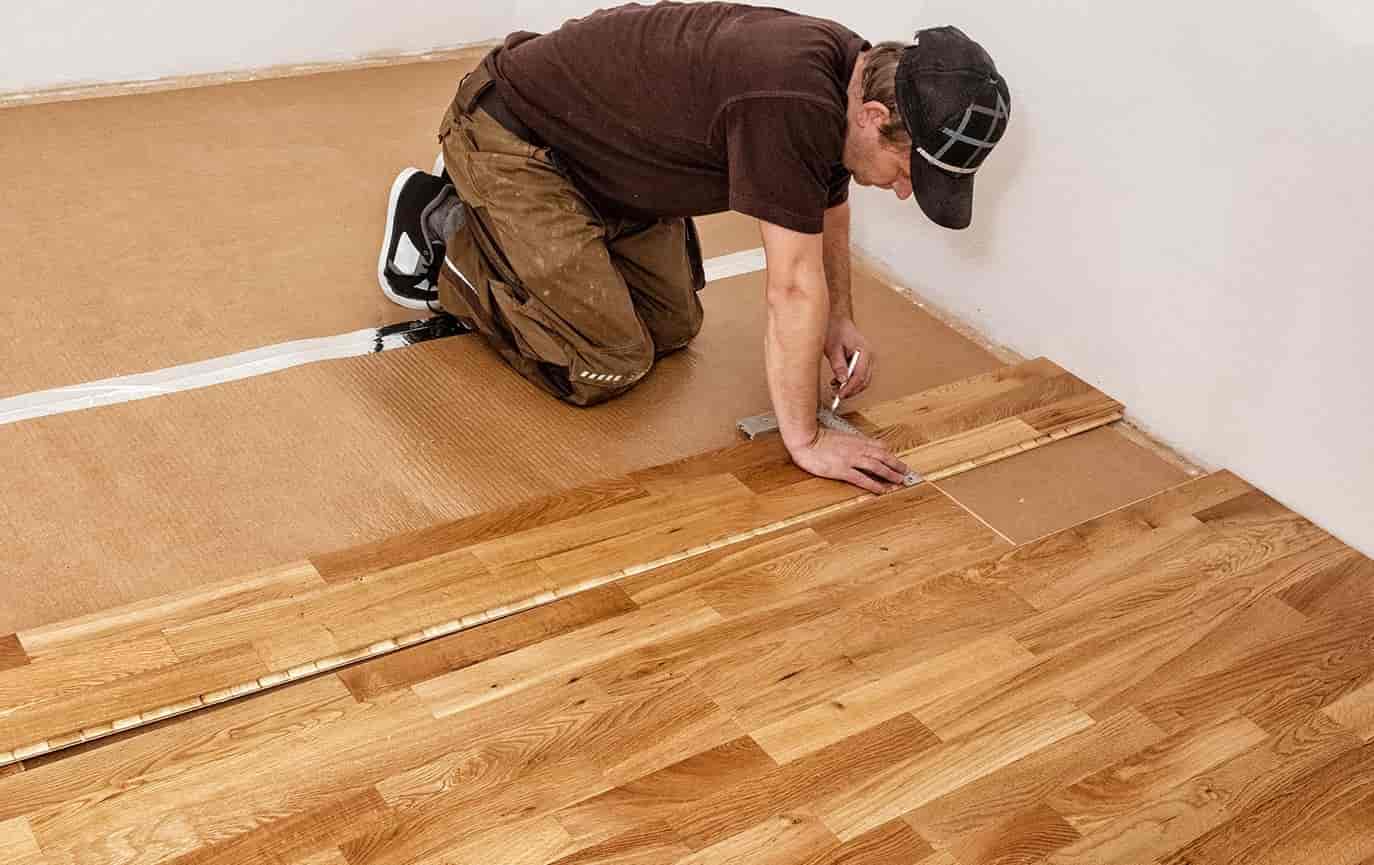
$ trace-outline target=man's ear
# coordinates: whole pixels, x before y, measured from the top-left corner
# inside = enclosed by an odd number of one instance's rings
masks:
[[[860,125],[866,127],[870,126],[881,129],[889,120],[890,114],[888,109],[883,103],[876,101],[867,101],[861,106],[860,115]]]

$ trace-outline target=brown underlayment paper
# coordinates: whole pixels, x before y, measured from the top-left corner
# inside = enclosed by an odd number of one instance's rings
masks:
[[[429,170],[437,152],[436,129],[460,78],[482,54],[479,49],[463,60],[399,65],[137,95],[0,109],[0,164],[7,167],[0,194],[0,245],[9,279],[1,310],[7,338],[0,350],[0,397],[178,365],[289,340],[323,336],[420,317],[387,301],[377,288],[376,267],[390,185],[408,164]],[[703,244],[715,255],[760,245],[753,221],[736,215],[703,224]]]

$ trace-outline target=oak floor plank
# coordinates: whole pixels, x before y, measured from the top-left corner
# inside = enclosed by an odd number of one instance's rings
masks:
[[[424,559],[515,532],[531,529],[612,507],[646,497],[650,493],[630,479],[621,477],[604,480],[553,495],[537,498],[511,506],[408,532],[393,535],[366,545],[313,556],[311,561],[326,582],[342,582]]]
[[[1162,798],[1194,776],[1221,764],[1265,740],[1268,734],[1244,717],[1224,717],[1195,730],[1187,730],[1163,740],[1056,793],[1047,799],[1048,804],[1085,835],[1100,831],[1137,808],[1138,803]]]
[[[1314,563],[1313,572],[1305,575],[1279,593],[1279,598],[1308,617],[1336,613],[1364,603],[1374,594],[1374,560],[1338,543],[1331,546],[1332,555]]]
[[[939,745],[939,740],[909,715],[901,715],[813,754],[723,789],[717,793],[674,813],[673,824],[685,843],[694,850],[701,850],[763,821],[812,804],[820,798],[860,784],[880,774],[893,763],[911,759]]]
[[[1370,678],[1357,688],[1341,697],[1321,710],[1327,717],[1351,730],[1365,742],[1374,741],[1374,678]]]
[[[356,831],[359,825],[379,819],[386,810],[386,804],[374,789],[366,788],[360,792],[341,796],[317,809],[289,815],[281,819],[267,819],[258,827],[221,843],[207,845],[169,861],[166,865],[240,865],[253,862],[287,862],[325,856],[340,856],[336,844]]]
[[[752,731],[752,735],[776,761],[787,762],[813,752],[899,714],[916,711],[922,706],[969,683],[1033,663],[1035,658],[1020,644],[1006,635],[995,635],[966,643],[954,649],[844,692],[804,709],[790,713],[767,725]]]
[[[624,536],[637,531],[651,530],[661,522],[708,511],[726,504],[752,500],[755,494],[730,474],[717,473],[681,483],[670,492],[637,499],[535,528],[502,535],[465,548],[484,563],[493,568],[530,563],[585,546]]]
[[[0,635],[0,672],[24,666],[31,662],[20,641],[17,634]]]
[[[1374,634],[1368,627],[1368,615],[1353,614],[1310,619],[1304,627],[1242,655],[1224,668],[1170,684],[1139,705],[1142,711],[1166,729],[1197,723],[1237,710],[1265,728],[1274,732],[1354,690],[1374,669]]]
[[[1170,854],[1225,821],[1229,815],[1219,802],[1211,798],[1194,796],[1191,788],[1179,787],[1158,798],[1147,800],[1097,832],[1086,836],[1051,854],[1044,861],[1050,865],[1099,865],[1103,863],[1154,863],[1158,857]]]
[[[878,428],[907,423],[919,428],[928,442],[948,433],[999,421],[1037,407],[1058,396],[1080,392],[1077,380],[1045,358],[1038,358],[870,407],[859,413]]]
[[[1081,833],[1053,809],[1042,804],[1013,815],[982,831],[960,839],[950,850],[958,861],[967,865],[1013,865],[1017,863],[1040,862],[1055,852],[1080,840]]]
[[[469,599],[492,581],[484,566],[471,555],[459,552],[419,562],[344,583],[322,584],[319,589],[262,604],[247,606],[165,628],[162,632],[180,655],[198,654],[226,644],[270,637],[282,651],[289,647],[291,638],[304,626],[324,628],[340,648],[353,649],[417,629],[413,610],[421,604],[438,623],[470,610]],[[531,584],[528,588],[511,588],[515,592],[527,589],[532,595],[544,586]]]
[[[940,846],[949,846],[966,837],[981,835],[998,823],[1034,809],[1052,794],[1165,738],[1165,734],[1134,710],[1128,710],[1081,730],[916,808],[904,815],[904,819],[925,837]]]
[[[836,841],[824,824],[814,815],[804,810],[796,810],[764,820],[759,824],[722,840],[711,846],[697,851],[677,860],[678,865],[788,865],[811,858],[833,847]]]
[[[916,863],[925,861],[937,852],[907,824],[899,820],[894,820],[846,842],[837,844],[804,861],[804,865],[894,865],[898,863]]]
[[[1241,601],[1232,592],[1246,575],[1256,572],[1272,561],[1307,549],[1328,537],[1309,522],[1294,515],[1291,520],[1276,521],[1260,538],[1238,532],[1218,533],[1204,523],[1164,542],[1128,566],[1104,574],[1100,586],[1090,594],[1060,603],[1013,629],[1012,634],[1036,653],[1052,652],[1097,633],[1119,626],[1125,619],[1145,613],[1163,603],[1200,608],[1212,607],[1211,597],[1218,592],[1233,605]],[[1262,590],[1272,592],[1272,581],[1265,581]]]
[[[195,773],[234,753],[273,746],[288,728],[314,725],[330,715],[336,702],[347,693],[332,677],[320,677],[271,695],[270,699],[236,701],[216,706],[178,721],[131,732],[115,748],[102,741],[64,753],[60,758],[5,780],[4,795],[0,796],[0,820],[28,814],[43,826],[93,821],[90,811],[114,799],[134,800],[143,788],[167,782],[171,778]]]
[[[4,862],[8,865],[45,865],[46,858],[40,848],[27,819],[22,816],[0,821],[0,862]]]
[[[678,727],[691,731],[714,708],[685,683],[669,683],[655,692],[616,698],[596,694],[586,681],[575,684],[593,695],[587,700],[577,701],[531,725],[490,731],[481,744],[453,751],[436,760],[379,782],[378,791],[397,810],[395,823],[343,846],[351,862],[402,863],[430,856],[443,849],[454,825],[469,833],[497,830],[514,815],[543,818],[631,779],[609,779],[602,768],[630,745],[674,737]],[[565,846],[577,846],[559,823]],[[364,858],[354,855],[360,847],[370,851]],[[662,767],[649,764],[646,774]]]
[[[616,583],[637,604],[646,605],[672,595],[695,590],[716,580],[763,565],[801,550],[817,549],[827,542],[808,526],[757,537],[689,559],[623,578]]]
[[[745,736],[699,752],[676,763],[559,810],[553,815],[577,843],[594,845],[631,832],[639,825],[672,824],[675,813],[724,789],[762,775],[776,768],[776,764],[753,739]]]
[[[1008,591],[963,582],[957,574],[949,574],[835,614],[769,635],[767,640],[750,640],[692,673],[692,679],[750,730],[767,726],[793,713],[939,654],[942,647],[1000,630],[1028,613],[1030,608]]]
[[[54,657],[0,671],[0,752],[30,744],[47,734],[64,733],[82,726],[112,720],[114,716],[91,718],[89,711],[84,718],[71,715],[74,705],[91,694],[145,673],[164,671],[175,666],[180,659],[161,634],[127,640],[118,651],[89,658],[75,657]]]
[[[411,689],[429,706],[435,717],[440,718],[507,697],[511,694],[547,681],[574,676],[580,671],[643,645],[698,631],[720,620],[718,614],[690,598],[680,603],[639,609],[507,654],[492,658],[417,684]]]
[[[1374,745],[1367,744],[1348,752],[1344,752],[1298,779],[1293,779],[1215,828],[1176,851],[1162,861],[1167,865],[1239,865],[1259,861],[1270,851],[1283,848],[1312,833],[1323,821],[1352,807],[1367,807],[1374,788]]]
[[[554,637],[631,611],[637,608],[618,585],[608,585],[567,597],[518,615],[504,618],[409,648],[405,651],[382,656],[339,670],[336,674],[360,702],[395,690],[408,687]]]
[[[1093,715],[1110,714],[1139,704],[1180,681],[1196,678],[1225,668],[1267,643],[1287,637],[1304,627],[1306,618],[1274,597],[1265,597],[1225,615],[1212,615],[1209,621],[1200,624],[1195,632],[1181,642],[1175,655],[1146,676],[1139,679],[1129,688],[1094,704]]]
[[[102,647],[159,633],[166,627],[241,608],[289,598],[298,593],[320,587],[323,581],[309,563],[294,563],[251,575],[219,581],[192,589],[57,623],[20,632],[19,639],[34,660],[68,653],[85,662],[98,655]]]
[[[59,690],[60,696],[29,704],[0,725],[0,749],[10,749],[31,743],[56,731],[77,731],[117,719],[132,705],[141,705],[149,694],[155,694],[159,705],[172,704],[199,696],[221,683],[251,681],[268,672],[251,645],[230,645],[205,654],[151,668],[139,674],[78,688],[79,678],[67,681]]]
[[[1094,724],[1091,718],[1062,699],[1049,699],[1000,719],[963,737],[892,765],[866,781],[820,799],[812,806],[841,841],[847,841],[902,815]]]
[[[666,862],[674,862],[690,854],[690,850],[683,845],[671,827],[666,824],[650,822],[636,825],[625,832],[557,859],[548,865],[659,865]]]

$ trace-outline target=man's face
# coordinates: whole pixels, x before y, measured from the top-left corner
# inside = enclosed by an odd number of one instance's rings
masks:
[[[911,180],[909,170],[911,146],[895,147],[885,142],[879,132],[890,114],[879,101],[862,104],[850,117],[845,143],[844,164],[858,184],[890,190],[902,201],[911,196]]]

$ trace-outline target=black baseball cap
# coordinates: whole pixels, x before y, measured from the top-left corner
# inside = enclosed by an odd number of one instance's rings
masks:
[[[934,222],[946,228],[961,229],[969,226],[972,216],[973,180],[976,172],[1005,131],[1010,112],[1011,92],[986,51],[953,25],[918,30],[912,45],[903,50],[896,73],[896,98],[902,118],[913,143],[910,170],[914,197],[925,214]]]

